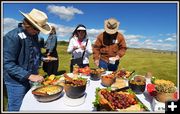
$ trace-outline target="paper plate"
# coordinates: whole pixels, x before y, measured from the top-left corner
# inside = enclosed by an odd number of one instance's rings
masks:
[[[44,56],[43,61],[51,60],[49,61],[54,61],[58,60],[58,59],[54,57],[48,58],[49,57],[45,57]]]

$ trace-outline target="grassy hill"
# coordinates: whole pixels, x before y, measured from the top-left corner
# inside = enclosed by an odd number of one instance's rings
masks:
[[[119,69],[124,68],[130,71],[134,70],[136,71],[135,73],[137,74],[144,75],[148,72],[151,72],[155,77],[169,80],[173,81],[176,85],[177,81],[177,58],[176,53],[164,52],[159,51],[157,52],[152,51],[154,50],[138,49],[127,49],[126,55],[122,58],[120,62]],[[59,58],[59,67],[58,71],[60,72],[64,71],[69,72],[69,68],[71,56],[71,54],[68,54],[66,50],[67,50],[67,45],[60,45],[57,47]],[[93,62],[92,55],[90,57],[90,67],[95,67],[95,66]],[[40,73],[43,74],[45,73],[40,68]]]

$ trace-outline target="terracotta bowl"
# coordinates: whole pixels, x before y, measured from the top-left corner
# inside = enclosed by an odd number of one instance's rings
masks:
[[[101,84],[106,87],[108,87],[112,85],[115,81],[116,80],[115,77],[101,76]]]
[[[165,103],[163,102],[169,101],[176,100],[174,96],[174,93],[165,93],[157,92],[156,96],[155,97],[157,101],[161,102]]]
[[[32,91],[32,92],[34,96],[37,100],[37,101],[42,102],[48,102],[53,101],[57,99],[63,95],[62,92],[63,94],[63,87],[59,85],[48,85],[46,86],[42,86],[37,88]],[[36,92],[37,90],[45,87],[49,87],[47,86],[57,86],[58,88],[60,90],[55,93],[48,95],[50,94],[44,94]]]

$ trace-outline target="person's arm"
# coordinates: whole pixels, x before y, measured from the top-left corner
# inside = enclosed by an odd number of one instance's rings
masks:
[[[86,47],[86,53],[90,54],[88,55],[92,54],[92,45],[90,40],[89,39]]]
[[[71,53],[75,50],[79,48],[76,46],[74,46],[74,42],[75,42],[73,38],[71,38],[69,42],[69,44],[67,50],[68,53]]]
[[[48,51],[49,54],[52,53],[56,45],[57,40],[57,36],[55,35],[50,36],[54,38],[51,39],[49,53]]]
[[[96,39],[96,40],[93,46],[93,57],[94,61],[98,61],[97,60],[99,61],[100,57],[100,49],[102,44],[102,40],[101,42],[100,37],[102,37],[100,34]]]
[[[117,57],[121,58],[125,55],[127,48],[124,36],[121,34],[119,36],[118,34],[119,44],[119,51],[117,53]]]
[[[3,59],[3,67],[6,72],[15,78],[16,78],[21,81],[27,80],[30,75],[31,75],[31,73],[27,71],[27,70],[18,65],[17,62],[21,47],[20,41],[21,39],[17,36],[13,36],[15,35],[14,33],[10,33],[10,34],[4,36],[3,39],[3,56],[4,54]]]

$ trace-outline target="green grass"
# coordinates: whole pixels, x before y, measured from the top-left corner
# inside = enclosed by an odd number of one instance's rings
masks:
[[[120,62],[119,69],[124,68],[131,71],[133,70],[137,71],[135,73],[137,74],[144,75],[148,72],[151,72],[155,77],[163,79],[170,80],[176,84],[177,84],[177,58],[176,53],[170,54],[172,53],[166,52],[168,53],[154,53],[153,51],[149,50],[144,50],[146,51],[135,49],[128,49],[125,55],[121,60]],[[57,47],[59,58],[59,67],[58,71],[64,71],[69,72],[70,64],[71,54],[68,54],[66,50],[67,50],[67,46],[59,46]],[[90,67],[96,67],[94,63],[92,55],[90,57]],[[41,68],[40,73],[44,73]]]
[[[157,78],[168,80],[170,80],[176,84],[177,86],[177,57],[176,53],[171,54],[170,52],[162,53],[155,53],[151,50],[132,49],[128,49],[125,56],[121,59],[119,67],[119,69],[124,68],[130,71],[134,70],[136,71],[135,74],[144,75],[148,72],[150,72]],[[59,46],[58,44],[57,51],[58,49],[59,61],[59,66],[58,71],[60,72],[64,71],[69,72],[70,66],[70,64],[71,54],[68,54],[66,50],[67,50],[67,45],[65,46]],[[92,54],[90,57],[90,66],[91,68],[96,67],[94,64],[92,57]],[[4,110],[8,109],[7,108],[6,106],[7,102],[7,98],[5,93],[4,95]],[[45,72],[43,72],[42,68],[38,70],[41,75],[45,75]],[[41,52],[45,52],[44,48]]]

